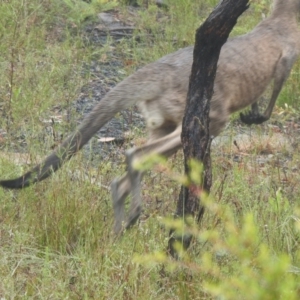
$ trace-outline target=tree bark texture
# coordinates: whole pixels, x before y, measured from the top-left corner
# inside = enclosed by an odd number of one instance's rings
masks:
[[[222,46],[227,41],[229,34],[236,23],[238,18],[248,7],[249,0],[223,0],[214,10],[203,24],[197,29],[196,33],[192,67],[187,98],[187,103],[183,120],[181,137],[184,155],[184,161],[185,173],[188,177],[190,173],[190,168],[188,163],[191,159],[195,159],[203,163],[202,185],[197,187],[193,184],[187,187],[182,185],[177,205],[176,217],[184,217],[191,215],[199,221],[204,213],[204,210],[199,199],[199,191],[204,190],[209,193],[212,182],[210,150],[209,119],[210,101],[213,94],[213,86],[217,68],[217,64]],[[184,249],[188,247],[192,238],[188,236],[178,238],[171,237],[169,243],[169,251],[171,255],[176,256],[173,244],[175,240],[179,240],[183,242]]]

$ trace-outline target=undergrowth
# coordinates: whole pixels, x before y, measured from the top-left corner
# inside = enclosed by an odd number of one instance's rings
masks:
[[[259,142],[259,133],[249,145],[237,150],[232,141],[213,149],[213,186],[211,198],[206,198],[206,214],[200,226],[192,226],[184,229],[192,232],[196,237],[190,250],[176,263],[165,255],[169,225],[181,228],[182,224],[167,218],[174,212],[180,184],[173,178],[180,178],[182,160],[181,153],[176,154],[167,165],[163,163],[147,174],[143,185],[144,213],[139,224],[117,239],[112,233],[113,217],[110,193],[106,188],[112,179],[123,172],[123,164],[103,159],[96,167],[81,154],[65,164],[63,169],[47,180],[22,191],[6,191],[0,188],[0,299],[296,299],[300,291],[298,276],[299,272],[299,157],[298,152],[272,146],[273,140]],[[0,178],[16,176],[28,169],[28,164],[35,164],[75,127],[79,117],[72,104],[81,92],[81,88],[90,82],[91,74],[83,67],[96,59],[109,60],[112,50],[123,59],[123,67],[119,80],[139,67],[179,48],[194,43],[195,30],[218,2],[214,0],[204,1],[181,0],[167,1],[168,10],[158,8],[153,1],[138,1],[142,8],[138,10],[128,10],[121,2],[105,0],[40,0],[22,1],[12,0],[0,2],[0,115]],[[116,8],[120,18],[134,24],[135,30],[133,38],[120,40],[116,45],[110,38],[102,47],[87,42],[83,37],[86,26],[98,22],[97,13]],[[279,99],[279,107],[275,113],[276,119],[289,118],[298,113],[297,103],[299,96],[299,62],[294,68]],[[231,35],[247,33],[268,13],[270,1],[256,0],[240,20]],[[135,132],[140,138],[145,133],[138,128]],[[286,142],[294,138],[287,134]]]

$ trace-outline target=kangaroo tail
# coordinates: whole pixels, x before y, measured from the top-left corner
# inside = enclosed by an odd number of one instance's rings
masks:
[[[158,63],[154,63],[139,70],[124,80],[108,93],[84,120],[80,126],[52,153],[40,164],[36,166],[28,172],[17,178],[10,180],[0,180],[0,186],[11,189],[20,189],[47,178],[54,172],[60,168],[64,162],[68,160],[82,148],[102,126],[103,126],[118,112],[131,106],[140,100],[152,99],[158,96],[164,88],[164,81],[163,74],[153,79],[153,69],[157,69],[157,73],[161,70]],[[151,81],[149,75],[152,75]]]

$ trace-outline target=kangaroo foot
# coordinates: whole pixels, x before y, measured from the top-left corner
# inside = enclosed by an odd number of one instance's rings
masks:
[[[131,208],[127,222],[126,226],[126,230],[127,229],[131,227],[136,223],[139,218],[140,215],[142,211],[142,207],[139,205],[133,208]]]
[[[241,113],[240,114],[240,120],[244,123],[248,125],[256,124],[260,124],[268,120],[269,119],[265,116],[261,114],[254,113],[251,111],[245,114]]]

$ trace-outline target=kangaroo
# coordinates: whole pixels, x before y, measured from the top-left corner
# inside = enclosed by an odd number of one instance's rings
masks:
[[[163,57],[157,61],[147,65],[125,79],[109,92],[66,140],[40,164],[16,179],[0,181],[0,185],[6,188],[14,189],[23,188],[48,177],[57,170],[89,141],[94,134],[118,112],[137,103],[145,119],[149,137],[146,145],[128,150],[126,154],[127,172],[120,178],[113,180],[111,188],[115,218],[115,233],[121,232],[123,227],[127,228],[133,225],[140,215],[142,205],[141,196],[141,180],[144,173],[134,169],[135,162],[150,154],[156,153],[168,157],[181,148],[181,129],[189,83],[189,79],[193,57],[193,47],[189,46]],[[228,120],[230,114],[251,105],[253,110],[246,115],[241,114],[241,120],[248,124],[260,123],[269,119],[278,96],[299,54],[300,48],[300,33],[297,23],[297,14],[300,9],[300,0],[275,0],[270,16],[261,22],[249,33],[229,40],[223,46],[220,54],[214,86],[214,94],[211,100],[210,116],[210,133],[213,137],[218,135]],[[258,111],[257,100],[264,92],[272,80],[274,82],[273,90],[268,107],[262,115]],[[125,216],[125,198],[131,193],[132,198],[127,222]]]

